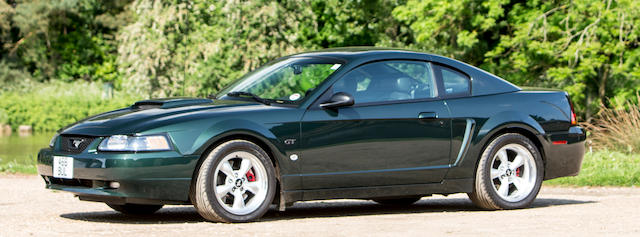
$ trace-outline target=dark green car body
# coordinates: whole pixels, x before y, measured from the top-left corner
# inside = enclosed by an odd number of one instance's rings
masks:
[[[45,179],[47,188],[72,192],[78,195],[80,199],[113,203],[164,204],[189,204],[193,181],[204,155],[216,145],[228,140],[240,138],[256,143],[270,155],[276,168],[279,194],[275,201],[283,205],[297,201],[336,198],[368,198],[472,192],[475,171],[480,154],[492,137],[507,132],[517,132],[531,139],[541,152],[544,163],[544,179],[575,175],[579,172],[584,152],[585,131],[571,121],[573,112],[567,94],[561,91],[524,90],[477,68],[445,57],[410,51],[355,48],[331,50],[294,55],[287,58],[319,58],[339,62],[343,65],[297,104],[262,104],[249,100],[224,97],[218,99],[176,98],[140,101],[130,107],[90,117],[60,130],[53,147],[42,149],[38,155],[38,172]],[[401,60],[418,61],[447,66],[467,75],[470,79],[469,93],[445,95],[441,77],[436,77],[438,95],[434,98],[359,104],[333,109],[324,109],[318,106],[332,95],[332,85],[349,71],[366,64],[387,60]],[[97,149],[102,140],[111,135],[142,135],[163,134],[169,138],[171,150],[158,152],[104,152]],[[73,179],[52,177],[52,156],[73,157]],[[67,150],[70,138],[81,138],[88,143],[79,151]],[[108,186],[113,181],[120,182],[118,189]]]

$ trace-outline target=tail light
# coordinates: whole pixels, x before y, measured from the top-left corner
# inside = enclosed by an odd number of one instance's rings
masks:
[[[570,117],[571,121],[570,120],[571,125],[577,125],[577,121],[576,114],[575,115],[574,107],[571,100],[567,94],[567,99],[569,103],[571,112],[571,119]]]

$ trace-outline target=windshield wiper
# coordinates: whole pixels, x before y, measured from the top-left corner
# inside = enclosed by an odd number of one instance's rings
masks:
[[[227,96],[234,97],[247,97],[251,98],[256,101],[266,105],[270,105],[271,101],[267,99],[262,98],[254,94],[249,92],[237,91],[235,92],[233,92],[227,93]]]

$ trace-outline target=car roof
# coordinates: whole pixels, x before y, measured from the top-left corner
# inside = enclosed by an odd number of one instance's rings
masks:
[[[324,49],[315,51],[307,52],[291,55],[291,57],[330,57],[343,59],[349,61],[354,59],[371,58],[376,58],[387,55],[401,55],[403,54],[409,56],[409,55],[418,56],[436,56],[431,54],[409,50],[402,49],[388,48],[375,47],[367,46],[359,46],[355,47],[344,47]]]
[[[472,95],[475,96],[511,92],[522,90],[513,84],[501,78],[472,65],[450,58],[438,55],[403,49],[385,48],[365,46],[363,47],[352,47],[332,48],[315,51],[296,54],[286,57],[324,57],[337,59],[356,64],[366,63],[372,61],[392,59],[405,59],[426,60],[452,67],[465,73],[472,79]]]

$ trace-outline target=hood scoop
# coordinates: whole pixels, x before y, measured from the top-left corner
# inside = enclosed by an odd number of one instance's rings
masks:
[[[163,109],[194,105],[211,103],[214,101],[210,99],[200,98],[163,98],[157,99],[144,100],[136,102],[130,107],[133,109],[150,109],[159,108]]]

